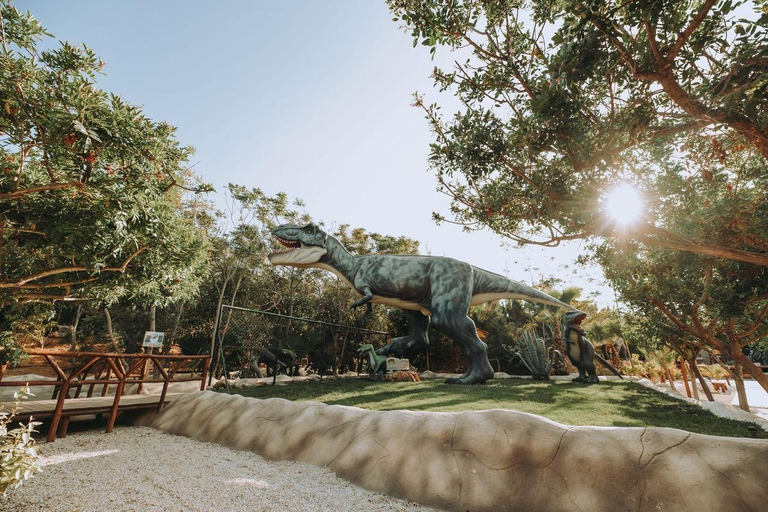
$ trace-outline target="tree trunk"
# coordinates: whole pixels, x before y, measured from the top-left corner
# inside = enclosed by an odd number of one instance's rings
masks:
[[[349,332],[349,329],[347,329],[342,339],[340,352],[339,356],[340,366],[340,371],[343,373],[345,369],[345,364],[344,360],[345,350],[347,344]]]
[[[228,284],[230,280],[229,276],[224,282],[218,296],[214,321],[214,325],[212,334],[211,338],[210,349],[210,354],[213,362],[216,360],[215,354],[216,334],[216,330],[220,321],[221,307],[223,303],[225,292]]]
[[[739,404],[740,408],[748,412],[750,412],[746,393],[743,378],[743,371],[741,363],[738,357],[734,353],[734,378],[737,390],[739,400]]]
[[[115,353],[122,353],[122,350],[117,343],[116,339],[114,337],[111,315],[108,308],[104,307],[104,312],[107,325],[107,331],[111,344],[112,351]],[[126,371],[127,369],[123,359],[118,358],[117,363],[123,371]]]
[[[689,385],[687,372],[685,360],[682,356],[680,359],[680,365],[682,376],[682,378],[684,385],[687,397],[691,398],[692,396],[691,391]]]
[[[175,319],[174,324],[168,338],[166,338],[167,346],[167,350],[163,351],[166,353],[170,352],[171,343],[175,342],[176,336],[177,331],[183,314],[184,306],[183,302],[179,304],[179,308]]]
[[[709,402],[713,402],[714,398],[706,382],[697,365],[694,357],[689,363],[693,374],[694,374],[699,381],[706,396]]]
[[[768,376],[753,362],[742,353],[740,346],[738,352],[734,354],[734,360],[738,359],[743,370],[745,370],[768,394]]]
[[[724,369],[727,373],[726,378],[725,376],[726,383],[730,386],[731,384],[729,378],[729,377],[733,377],[733,373],[731,369],[725,365],[719,357],[713,354],[712,353],[712,357],[719,366]]]
[[[621,369],[621,360],[615,343],[609,345],[608,348],[611,358],[611,362],[613,366],[617,369]]]
[[[145,379],[151,370],[155,378],[159,375],[158,371],[154,364],[149,363],[145,360],[142,371],[144,377]],[[150,319],[149,330],[153,332],[157,330],[156,324],[157,308],[154,304],[150,308]],[[143,352],[146,354],[152,354],[155,348],[151,347],[144,347]],[[139,385],[139,391],[140,393],[143,386],[141,382]]]
[[[554,358],[552,366],[553,374],[560,376],[569,375],[569,372],[566,361],[567,354],[562,337],[560,326],[558,321],[554,321],[553,324],[554,329],[553,336],[553,347],[561,354],[562,358]]]
[[[668,383],[668,384],[672,391],[678,392],[677,391],[673,376],[669,368],[665,367],[664,370]]]
[[[234,306],[235,300],[243,279],[244,275],[240,274],[234,286],[229,306]],[[224,325],[220,331],[219,335],[222,340],[224,339],[228,330],[232,314],[232,310],[229,310],[226,321],[225,321]]]
[[[695,400],[701,400],[698,392],[698,388],[692,368],[688,362],[684,362],[688,367],[691,387],[692,395]]]
[[[150,308],[150,319],[149,330],[152,331],[156,331],[156,305],[152,305]]]
[[[72,329],[71,343],[75,352],[79,351],[79,347],[77,339],[77,331],[82,312],[82,306],[83,305],[79,304],[77,309],[75,318]]]
[[[104,311],[107,327],[107,331],[108,337],[110,341],[112,351],[115,353],[120,353],[120,350],[116,341],[114,337],[111,315],[108,308],[105,306]]]

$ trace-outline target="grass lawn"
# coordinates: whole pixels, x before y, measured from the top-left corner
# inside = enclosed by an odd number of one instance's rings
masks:
[[[317,382],[300,382],[279,386],[267,386],[236,390],[232,392],[255,398],[278,397],[296,401],[314,400],[330,404],[353,406],[371,410],[394,410],[399,409],[453,412],[492,409],[508,409],[536,414],[564,424],[576,425],[644,427],[670,427],[703,434],[734,437],[757,437],[768,438],[768,433],[758,427],[750,434],[748,428],[754,424],[720,418],[700,408],[672,398],[632,382],[602,382],[597,385],[585,385],[562,381],[537,382],[528,380],[493,380],[478,386],[460,386],[444,384],[442,380],[428,380],[416,383],[375,382],[364,379],[325,379]]]

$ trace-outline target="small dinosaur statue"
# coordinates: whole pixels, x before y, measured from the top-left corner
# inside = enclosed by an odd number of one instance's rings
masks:
[[[595,353],[594,347],[588,339],[583,336],[584,330],[580,323],[585,319],[586,314],[580,311],[572,311],[565,313],[565,328],[563,336],[566,346],[566,352],[568,357],[571,362],[579,371],[579,376],[572,380],[579,382],[592,383],[599,382],[594,361],[596,360],[613,373],[623,379],[620,373],[609,363]]]
[[[386,370],[387,357],[376,353],[375,348],[370,344],[364,344],[359,347],[357,351],[361,356],[367,355],[369,358],[369,375],[373,376],[374,375],[385,372]]]
[[[474,322],[467,316],[470,306],[500,299],[521,299],[563,308],[572,312],[574,308],[542,292],[499,275],[448,257],[397,255],[351,255],[337,239],[329,235],[313,223],[302,226],[287,224],[276,227],[272,233],[288,250],[268,255],[271,264],[292,266],[300,268],[321,268],[334,273],[362,297],[352,304],[353,308],[370,303],[384,304],[404,309],[409,321],[409,335],[396,338],[378,350],[377,354],[401,356],[426,348],[428,341],[427,333],[430,322],[461,346],[468,361],[467,371],[461,377],[448,379],[447,383],[464,384],[478,384],[493,378],[494,372],[487,356],[487,346],[478,336]]]

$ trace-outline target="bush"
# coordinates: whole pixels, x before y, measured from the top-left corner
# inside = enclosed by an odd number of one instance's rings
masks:
[[[14,393],[15,405],[12,412],[0,411],[0,494],[4,494],[10,488],[17,487],[32,476],[38,469],[37,461],[38,456],[34,447],[35,442],[31,434],[35,431],[33,427],[41,423],[31,421],[25,425],[19,424],[18,428],[9,430],[8,427],[18,410],[20,402],[32,393],[26,387]]]
[[[621,368],[621,372],[626,375],[643,377],[656,382],[660,381],[663,374],[663,369],[658,363],[649,359],[645,360],[640,360],[638,354],[632,354],[630,361],[622,361]]]
[[[2,331],[0,334],[0,365],[10,364],[12,366],[17,366],[24,358],[28,357],[21,346],[16,340],[16,338],[12,331]]]

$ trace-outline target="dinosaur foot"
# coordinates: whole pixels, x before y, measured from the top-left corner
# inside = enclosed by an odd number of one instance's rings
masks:
[[[488,373],[486,372],[477,372],[475,373],[471,373],[465,374],[459,377],[452,378],[446,379],[445,383],[450,384],[465,385],[482,384],[489,380],[493,378],[493,372]]]
[[[402,337],[396,338],[391,342],[375,352],[379,355],[393,355],[396,357],[403,357],[415,351],[423,351],[427,346],[427,341],[425,340],[415,339],[409,336]]]
[[[572,382],[579,382],[587,384],[599,383],[599,380],[597,376],[592,375],[592,376],[577,377],[573,379],[572,378]]]

